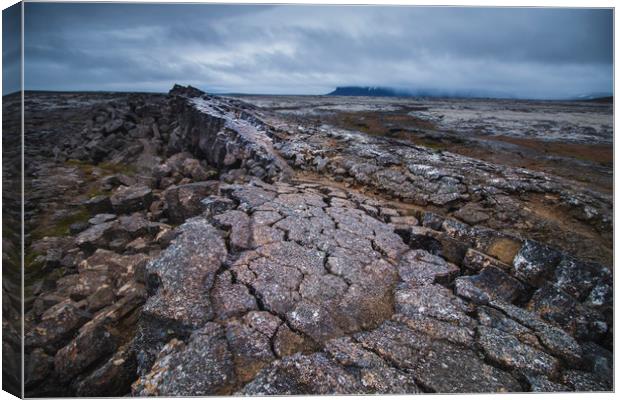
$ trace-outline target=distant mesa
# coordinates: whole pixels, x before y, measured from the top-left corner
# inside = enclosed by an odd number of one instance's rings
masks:
[[[589,98],[583,101],[591,102],[600,103],[613,103],[614,101],[614,97],[612,96],[604,96],[602,97],[597,97]]]
[[[401,96],[404,94],[399,93],[395,90],[390,88],[380,87],[370,87],[348,86],[344,86],[342,87],[338,87],[333,91],[327,94],[329,95],[338,96],[365,96],[386,97],[390,97]]]
[[[428,89],[430,88],[422,89],[381,87],[365,86],[342,86],[327,94],[333,96],[361,96],[384,97],[415,97],[448,98],[510,98],[514,96],[505,93],[478,90],[476,91],[468,90],[452,90]]]
[[[580,101],[600,103],[613,103],[613,94],[604,92],[596,92],[575,96],[571,96],[552,98],[547,98],[520,96],[510,93],[494,90],[472,89],[467,90],[461,89],[449,90],[434,88],[400,88],[369,86],[340,86],[326,95],[331,96],[356,96],[379,97],[405,97],[428,98],[450,98],[473,99],[521,99],[526,100],[530,99],[545,100],[568,101]]]

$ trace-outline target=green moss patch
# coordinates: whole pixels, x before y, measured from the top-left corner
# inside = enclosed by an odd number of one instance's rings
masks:
[[[92,215],[83,207],[79,207],[75,213],[63,218],[57,222],[42,223],[31,232],[31,240],[37,240],[47,236],[49,237],[56,236],[67,236],[70,232],[70,226],[75,223],[82,222],[86,222]]]

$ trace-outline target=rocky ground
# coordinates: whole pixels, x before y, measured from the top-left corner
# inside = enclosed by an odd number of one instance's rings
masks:
[[[529,101],[470,99],[435,99],[320,96],[244,96],[239,98],[281,118],[304,125],[311,124],[331,130],[335,127],[363,132],[369,135],[400,139],[432,149],[446,151],[498,164],[538,171],[570,179],[577,184],[610,194],[613,183],[613,104],[608,102],[586,101]]]
[[[2,389],[16,395],[21,394],[21,377],[19,373],[22,364],[21,347],[22,316],[21,311],[22,298],[21,265],[20,249],[21,245],[21,177],[19,172],[21,163],[21,118],[20,114],[21,98],[18,94],[3,97],[2,144],[2,202],[3,206],[2,223],[2,369]]]
[[[259,96],[245,95],[237,98],[281,115],[315,116],[324,117],[350,112],[356,113],[383,112],[386,117],[397,115],[407,115],[434,125],[438,130],[449,131],[457,131],[462,136],[469,137],[478,135],[493,136],[509,136],[521,138],[536,138],[547,141],[560,139],[565,142],[588,144],[610,144],[613,140],[613,105],[611,101],[549,101],[494,99],[423,98],[332,96]],[[369,122],[362,118],[358,123]]]
[[[295,394],[460,392],[591,391],[612,390],[613,347],[611,195],[579,185],[565,177],[477,159],[395,138],[323,125],[235,99],[209,96],[193,88],[176,86],[168,95],[146,94],[26,93],[26,301],[25,376],[27,396],[120,396],[124,395]]]

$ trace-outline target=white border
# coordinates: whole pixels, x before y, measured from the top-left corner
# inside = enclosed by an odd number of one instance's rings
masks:
[[[306,4],[329,5],[402,5],[437,6],[517,7],[592,7],[611,8],[616,7],[612,0],[592,0],[588,1],[572,0],[526,0],[516,1],[508,0],[500,2],[496,0],[479,0],[475,1],[461,0],[450,0],[438,1],[426,0],[422,1],[392,0],[387,1],[339,0],[334,1],[324,0],[305,1],[301,0],[273,0],[269,1],[247,0],[237,2],[218,0],[195,1],[155,0],[150,1],[136,0],[131,3],[211,3],[228,4],[232,3],[251,4]],[[615,395],[610,393],[558,394],[504,394],[498,395],[492,394],[470,395],[425,395],[437,399],[447,399],[456,396],[460,399],[496,398],[507,399],[532,399],[541,395],[546,399],[611,399]],[[615,29],[615,9],[614,11],[614,79],[615,77],[615,51],[618,45],[619,34]],[[616,199],[620,178],[616,173],[615,164],[614,165],[614,199]],[[617,260],[616,254],[620,240],[614,235],[614,268]],[[12,0],[0,0],[3,9],[16,3]],[[382,397],[398,399],[409,398],[413,400],[414,396],[399,396],[391,395]],[[0,392],[0,400],[15,398],[5,392]],[[23,84],[23,12],[22,14],[22,88]],[[618,321],[618,312],[614,298],[614,321]],[[619,93],[619,84],[614,80],[614,93]],[[618,141],[614,140],[614,158],[619,145]],[[346,396],[351,399],[364,399],[368,396]],[[618,368],[614,368],[616,385],[618,381]],[[98,2],[92,1],[65,0],[62,2]],[[618,115],[614,112],[614,129],[617,124]],[[616,214],[614,211],[614,226],[619,222],[620,218],[616,218]],[[23,135],[22,137],[22,172],[23,168]],[[45,2],[40,0],[26,0],[30,2]],[[617,348],[617,334],[614,343],[614,348]],[[618,287],[614,276],[614,288]],[[311,396],[294,396],[298,398],[303,398]],[[22,232],[23,230],[23,209],[22,211]],[[256,397],[264,400],[268,397]],[[120,1],[105,1],[111,3]],[[22,93],[22,106],[23,104],[23,91]],[[23,181],[22,183],[22,196],[23,194]]]

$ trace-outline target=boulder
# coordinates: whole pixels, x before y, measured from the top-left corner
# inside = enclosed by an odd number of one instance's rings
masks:
[[[93,251],[98,248],[104,248],[108,246],[108,244],[112,237],[116,226],[114,222],[105,222],[92,226],[78,235],[75,240],[76,245],[86,251]]]
[[[31,354],[26,353],[25,356],[24,385],[27,387],[33,387],[43,382],[53,371],[53,357],[49,356],[42,348],[35,348],[29,353]]]
[[[188,218],[198,215],[204,211],[204,206],[201,202],[203,199],[213,194],[217,193],[219,181],[205,181],[170,187],[164,192],[164,197],[166,204],[166,212],[170,223],[178,223],[182,222]]]
[[[269,367],[260,372],[256,378],[245,386],[240,393],[244,395],[299,395],[303,394],[328,395],[354,393],[362,393],[363,389],[354,376],[336,363],[330,360],[322,353],[316,353],[311,355],[296,354],[276,361]]]
[[[546,284],[535,292],[527,306],[529,310],[533,311],[538,314],[544,319],[558,325],[568,332],[581,339],[598,341],[608,332],[609,328],[604,315],[595,309],[587,307],[580,303],[574,298],[551,284]]]
[[[65,347],[59,350],[56,354],[54,359],[55,371],[57,378],[63,382],[66,382],[83,371],[96,361],[107,355],[111,354],[115,351],[117,340],[109,330],[101,326],[91,325],[87,325],[76,338]]]
[[[490,218],[488,214],[483,210],[477,206],[470,203],[464,207],[461,208],[456,212],[453,215],[457,218],[465,222],[470,225],[476,225],[488,220]]]
[[[111,201],[109,197],[104,195],[97,195],[87,200],[83,203],[86,208],[93,214],[106,213],[112,211],[112,205]]]
[[[474,351],[463,349],[453,345],[436,342],[431,347],[421,362],[416,365],[413,374],[422,387],[429,389],[436,393],[482,393],[505,392],[521,392],[522,388],[518,381],[508,373],[483,362]]]
[[[611,382],[607,382],[603,379],[595,374],[579,370],[567,370],[562,373],[561,382],[575,391],[582,392],[595,392],[604,391],[608,392],[612,390],[613,387]]]
[[[172,334],[187,335],[192,329],[203,325],[214,317],[210,294],[216,275],[228,253],[224,241],[215,228],[202,219],[190,219],[178,228],[179,234],[161,254],[147,265],[146,270],[147,289],[150,295],[142,310],[141,320],[139,326],[140,333],[135,341],[134,346],[138,359],[138,369],[143,372],[148,371],[157,354],[163,345],[172,338]]]
[[[101,224],[105,222],[108,222],[116,218],[115,214],[104,213],[100,213],[89,219],[88,222],[91,225],[96,225]]]
[[[119,131],[123,127],[124,121],[121,119],[115,119],[113,120],[108,122],[104,125],[103,130],[104,133],[109,134]]]
[[[540,375],[528,374],[526,378],[532,392],[567,392],[572,390],[569,387],[560,383],[554,382],[550,380],[544,375]]]
[[[119,186],[109,198],[116,213],[125,214],[137,211],[148,209],[153,199],[152,190],[146,186],[139,185],[135,186]]]
[[[208,170],[202,166],[200,162],[196,159],[190,158],[184,160],[182,166],[182,170],[184,175],[189,177],[196,182],[201,181],[205,181],[212,178],[218,174],[212,170]]]
[[[516,255],[513,261],[514,273],[517,278],[535,287],[540,287],[553,276],[556,267],[560,261],[561,255],[558,251],[534,241],[526,240],[523,246]]]
[[[239,321],[231,321],[226,326],[226,338],[228,342],[228,346],[233,357],[233,362],[235,366],[235,373],[237,382],[242,384],[251,381],[259,371],[268,366],[275,358],[272,348],[270,338],[259,331],[244,323]]]
[[[233,358],[228,347],[225,330],[216,323],[207,323],[204,327],[197,330],[190,336],[187,343],[174,339],[164,346],[157,358],[151,371],[138,379],[132,386],[132,396],[158,396],[221,395],[230,394],[235,381],[235,372]]]
[[[448,284],[457,276],[460,270],[456,265],[447,262],[442,258],[431,254],[423,250],[412,250],[403,255],[399,262],[398,269],[400,277],[403,281],[415,285],[422,285],[435,283]]]
[[[216,229],[202,219],[194,219],[188,221],[179,228],[180,234],[164,252],[147,266],[147,280],[150,291],[156,294],[149,298],[142,312],[164,319],[178,321],[191,326],[198,326],[210,319],[214,314],[208,297],[208,293],[214,282],[215,276],[227,254],[226,246]]]
[[[559,371],[560,365],[557,359],[540,350],[521,342],[514,336],[502,331],[481,326],[478,327],[479,337],[479,342],[484,352],[489,359],[498,364],[504,367],[518,372],[524,374],[528,373],[541,374],[550,377],[555,376]]]
[[[136,377],[136,364],[135,357],[129,349],[129,345],[120,348],[114,355],[93,371],[89,373],[84,377],[79,379],[76,385],[76,395],[82,397],[92,397],[96,396],[117,397],[125,396],[131,389],[131,383],[135,381]]]
[[[36,325],[32,331],[28,332],[25,337],[25,344],[26,348],[42,347],[48,349],[53,349],[52,354],[67,341],[77,330],[81,326],[89,320],[90,314],[79,308],[79,304],[69,299],[67,299],[50,308],[41,315],[41,322]]]
[[[471,276],[462,276],[457,278],[455,282],[456,294],[479,304],[486,304],[490,298],[498,298],[507,302],[511,303],[523,296],[526,291],[526,287],[521,282],[499,269],[494,267],[489,266],[484,268],[479,274]]]
[[[603,266],[592,263],[585,263],[569,257],[563,257],[555,270],[554,285],[579,301],[584,301],[586,297],[597,284],[601,282],[603,276],[611,277],[609,271]]]

